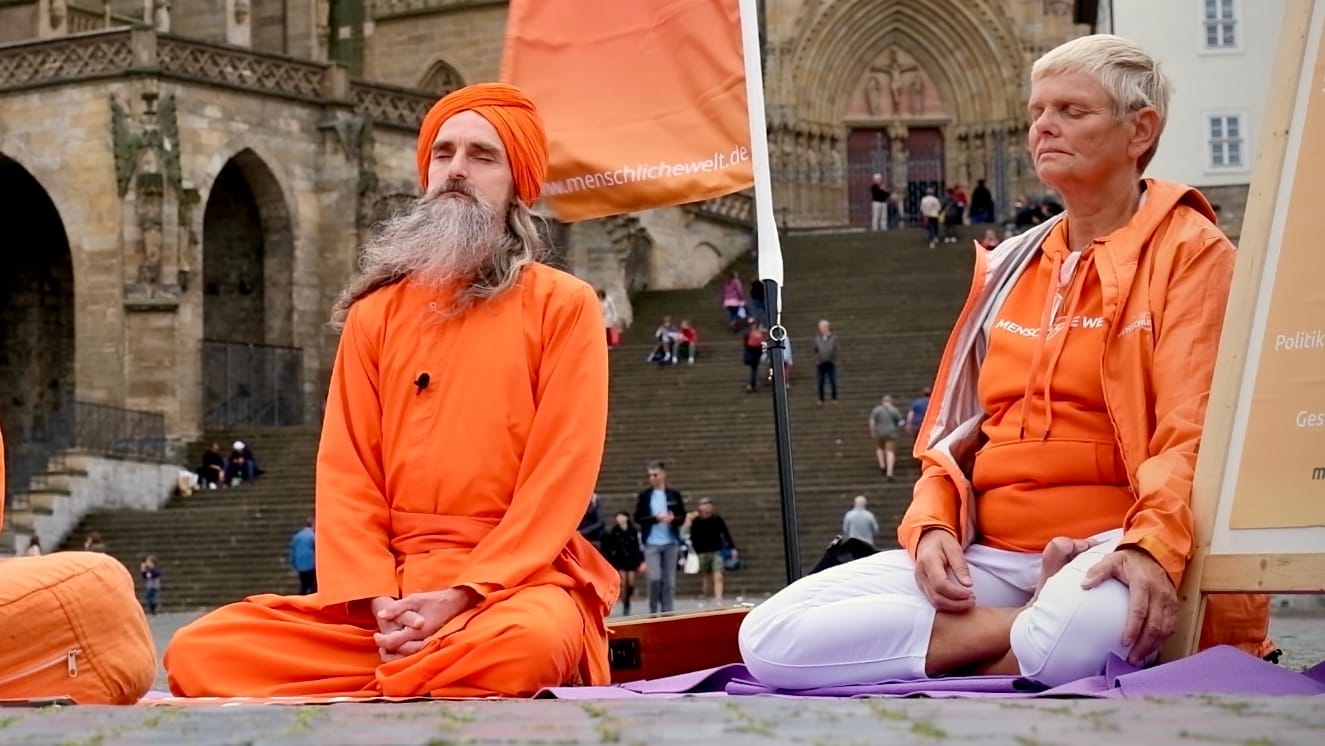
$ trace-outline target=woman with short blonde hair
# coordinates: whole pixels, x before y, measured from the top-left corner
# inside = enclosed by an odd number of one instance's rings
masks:
[[[1157,62],[1132,42],[1107,34],[1069,41],[1036,61],[1031,74],[1028,144],[1038,178],[1061,194],[1065,212],[990,251],[976,246],[976,282],[945,350],[914,451],[924,467],[898,534],[903,550],[882,552],[799,580],[751,612],[741,627],[740,644],[748,670],[766,685],[783,688],[809,688],[964,673],[1018,674],[1051,687],[1100,673],[1111,653],[1140,664],[1152,661],[1175,625],[1177,589],[1192,548],[1192,478],[1234,261],[1234,247],[1214,224],[1215,213],[1197,189],[1141,176],[1157,148],[1167,113],[1169,86]],[[1260,656],[1269,651],[1267,596],[1220,596],[1210,598],[1202,647],[1227,642]]]

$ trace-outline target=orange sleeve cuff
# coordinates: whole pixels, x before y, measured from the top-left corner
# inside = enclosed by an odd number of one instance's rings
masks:
[[[1118,548],[1134,547],[1143,550],[1158,562],[1164,570],[1176,588],[1180,585],[1187,565],[1187,557],[1183,554],[1175,551],[1154,535],[1133,535],[1134,532],[1127,532],[1120,541]]]
[[[898,528],[898,541],[913,558],[920,538],[929,529],[940,528],[949,532],[960,539],[961,535],[958,529],[959,511],[959,497],[957,489],[941,466],[929,464],[915,486],[912,502]]]
[[[954,537],[960,539],[955,530],[946,525],[938,523],[929,523],[916,526],[902,543],[908,554],[914,560],[916,557],[916,551],[921,537],[928,531],[932,529],[945,531]]]
[[[460,583],[452,587],[471,591],[479,597],[476,605],[480,605],[493,593],[500,590],[500,586],[492,583],[483,583]]]

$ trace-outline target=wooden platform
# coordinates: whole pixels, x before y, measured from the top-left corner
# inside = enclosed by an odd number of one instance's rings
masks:
[[[653,679],[741,662],[737,641],[739,626],[752,607],[747,605],[706,611],[674,613],[609,623],[609,650],[613,683]]]

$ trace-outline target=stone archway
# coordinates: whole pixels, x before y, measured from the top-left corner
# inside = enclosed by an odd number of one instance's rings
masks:
[[[452,65],[443,60],[437,60],[427,70],[417,87],[421,90],[434,94],[440,97],[459,89],[465,85],[463,77]]]
[[[923,4],[906,0],[842,0],[834,3],[801,5],[787,38],[777,45],[776,66],[770,75],[770,151],[775,153],[775,198],[793,221],[868,222],[868,187],[873,173],[882,173],[908,216],[925,188],[989,178],[996,192],[1015,190],[1014,178],[999,175],[1013,169],[1022,149],[1025,41],[1013,23],[1008,0],[935,0]],[[804,167],[816,152],[847,163],[835,180],[824,179],[823,170]],[[911,161],[920,166],[914,176],[907,170]]]
[[[0,274],[0,423],[5,440],[7,494],[27,490],[29,477],[45,469],[45,457],[68,444],[74,387],[75,347],[75,298],[72,256],[61,216],[44,188],[22,165],[0,153],[0,190],[9,197],[0,204],[0,222],[7,232],[5,245],[11,248],[1,259],[5,268]]]
[[[808,18],[791,56],[779,71],[781,77],[806,94],[796,101],[799,118],[819,124],[838,124],[862,76],[880,56],[895,46],[908,53],[950,108],[950,114],[958,121],[1002,120],[1021,116],[1022,48],[1003,4],[997,0],[933,0],[924,4],[905,0],[853,0],[826,5],[813,18]],[[902,90],[904,108],[911,92]]]
[[[265,162],[248,148],[231,157],[218,174],[209,191],[203,217],[203,354],[204,420],[207,426],[299,424],[302,420],[302,351],[293,344],[293,235],[290,215],[282,190]]]

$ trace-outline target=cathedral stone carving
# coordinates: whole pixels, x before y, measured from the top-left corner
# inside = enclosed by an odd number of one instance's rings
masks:
[[[875,65],[870,68],[871,72],[881,73],[888,77],[888,90],[891,107],[891,114],[902,114],[902,95],[906,86],[904,78],[907,74],[916,72],[919,68],[913,64],[903,64],[899,57],[898,49],[894,48],[888,51],[887,65]]]
[[[184,188],[180,162],[176,104],[174,95],[161,99],[155,90],[141,91],[141,112],[136,118],[128,106],[112,95],[110,102],[116,177],[123,206],[122,235],[126,272],[124,289],[126,304],[132,308],[163,303],[170,305],[179,297],[181,279],[187,282],[191,253],[196,250],[196,231],[190,224],[198,198],[196,190]]]
[[[65,21],[67,19],[68,11],[66,0],[49,0],[48,20],[52,30],[63,30]]]

